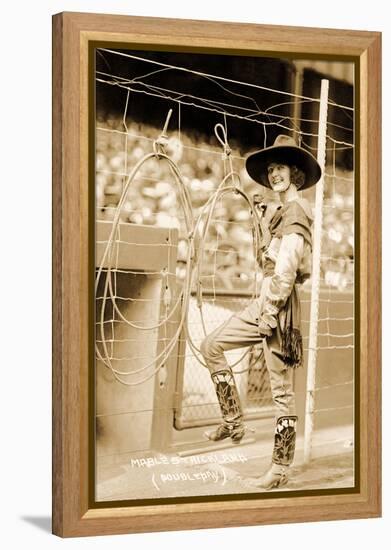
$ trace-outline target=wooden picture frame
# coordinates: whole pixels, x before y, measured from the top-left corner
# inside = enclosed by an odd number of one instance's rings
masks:
[[[381,515],[381,284],[381,106],[381,34],[376,32],[311,28],[279,27],[260,25],[74,13],[60,13],[53,18],[53,534],[64,537],[144,532],[376,517]],[[92,40],[179,48],[193,47],[253,52],[295,53],[312,57],[349,56],[356,65],[358,79],[357,106],[360,112],[358,153],[360,190],[359,201],[359,221],[360,243],[356,263],[359,269],[360,339],[356,344],[359,363],[359,457],[359,488],[349,493],[279,497],[271,493],[265,498],[127,506],[92,506],[89,480],[94,458],[89,447],[89,430],[93,421],[90,406],[93,389],[89,383],[88,368],[91,350],[91,331],[88,324],[93,279],[88,261],[91,254],[91,238],[88,222],[94,211],[90,200],[89,136],[88,87],[89,44]]]

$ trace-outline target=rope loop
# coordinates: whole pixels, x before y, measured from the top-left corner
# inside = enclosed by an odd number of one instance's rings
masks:
[[[215,125],[214,130],[216,137],[222,146],[224,151],[222,155],[222,160],[227,160],[231,154],[232,152],[231,148],[230,148],[228,143],[226,130],[222,124],[220,123],[219,123]],[[221,131],[223,135],[221,136],[219,132]]]

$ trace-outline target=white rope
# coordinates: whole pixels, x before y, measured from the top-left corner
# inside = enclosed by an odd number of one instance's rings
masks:
[[[192,234],[194,224],[188,195],[181,175],[175,163],[163,152],[165,132],[168,124],[170,114],[169,112],[163,132],[154,145],[155,153],[145,155],[136,165],[130,174],[122,192],[115,214],[110,235],[108,239],[96,277],[95,292],[97,291],[101,275],[104,271],[106,275],[103,299],[101,307],[100,331],[101,337],[100,342],[104,352],[103,356],[96,343],[96,351],[98,357],[106,367],[110,368],[115,378],[124,385],[135,386],[143,383],[155,376],[176,344],[185,320],[191,285],[191,265],[193,253]],[[126,319],[118,308],[112,286],[111,267],[115,241],[114,236],[119,226],[120,214],[131,184],[135,176],[144,163],[155,156],[168,162],[179,190],[180,203],[184,213],[187,225],[189,246],[188,251],[186,277],[183,290],[178,297],[169,314],[166,307],[166,317],[159,322],[146,327],[132,322]],[[108,290],[109,291],[114,310],[119,315],[120,319],[134,328],[141,330],[155,330],[167,322],[177,310],[183,300],[181,319],[176,332],[167,345],[167,340],[161,352],[156,356],[152,362],[138,369],[131,371],[118,371],[113,367],[108,350],[104,330],[104,317]],[[120,376],[134,375],[145,371],[162,358],[163,359],[148,376],[135,382],[124,381]],[[108,261],[108,265],[104,268],[106,261]]]
[[[198,218],[196,226],[195,235],[198,235],[198,226],[206,209],[207,209],[207,217],[199,242],[197,258],[195,264],[195,270],[198,274],[197,289],[197,302],[202,326],[205,337],[207,334],[203,311],[202,284],[200,278],[200,274],[202,270],[205,243],[213,213],[217,202],[220,198],[227,194],[234,193],[241,195],[250,209],[254,229],[253,233],[254,259],[256,263],[257,252],[260,240],[258,219],[256,211],[253,207],[250,199],[243,190],[234,185],[226,187],[226,182],[235,176],[240,183],[240,177],[234,173],[228,173],[222,181],[219,187],[211,198],[207,202]],[[206,363],[199,358],[200,350],[194,343],[188,325],[186,325],[186,330],[187,340],[195,358],[200,364],[206,367]],[[250,351],[249,347],[238,360],[229,366],[232,368],[241,363]],[[253,294],[249,299],[255,299],[257,290],[256,287],[256,278],[255,276]],[[220,140],[223,145],[226,144]]]

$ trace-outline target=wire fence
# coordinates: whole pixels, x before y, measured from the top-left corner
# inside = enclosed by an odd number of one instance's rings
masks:
[[[318,99],[268,88],[276,97],[275,105],[262,110],[252,95],[253,85],[158,62],[113,50],[103,50],[106,55],[127,56],[130,78],[97,71],[97,85],[118,88],[120,102],[126,93],[122,117],[96,116],[96,215],[98,230],[98,256],[96,294],[96,343],[98,370],[104,366],[109,370],[97,382],[107,383],[110,373],[122,386],[146,386],[153,393],[151,385],[171,354],[176,354],[179,368],[183,370],[175,421],[179,428],[208,424],[220,416],[209,375],[197,350],[203,337],[257,295],[262,276],[258,266],[253,214],[246,198],[254,193],[254,185],[244,169],[244,157],[239,148],[229,145],[229,128],[231,118],[262,126],[263,136],[260,146],[267,145],[270,128],[293,134],[301,146],[313,152],[317,131],[301,131],[302,126],[317,120],[278,114],[283,105],[318,103]],[[326,167],[321,266],[321,291],[318,333],[317,415],[344,410],[353,412],[354,368],[354,173],[338,167],[336,160],[337,153],[354,147],[352,125],[329,123],[327,133],[328,163]],[[235,372],[247,415],[265,415],[271,411],[270,387],[261,349],[255,349],[228,353]],[[136,124],[128,115],[128,107],[135,93],[167,102],[167,110],[176,109],[178,126],[160,131],[146,122]],[[231,97],[230,102],[151,84],[148,77],[164,71],[177,71],[210,81]],[[181,124],[184,106],[199,111],[208,111],[211,116],[211,135],[217,123],[224,129],[226,140],[219,144],[184,132]],[[126,399],[119,399],[112,411],[98,404],[98,415],[102,424],[108,416],[127,417],[139,409],[126,407]],[[307,283],[302,290],[304,348],[308,354],[309,287]],[[353,114],[351,107],[330,100],[329,104],[345,113],[348,122]],[[327,373],[330,361],[344,366],[340,377]],[[144,72],[131,74],[133,60],[146,61]],[[340,128],[352,134],[351,142],[335,137]],[[275,198],[266,190],[262,190],[264,200],[271,201]],[[334,391],[333,407],[323,406]],[[304,191],[303,195],[313,203],[313,193]],[[148,411],[153,412],[154,403],[150,401]]]

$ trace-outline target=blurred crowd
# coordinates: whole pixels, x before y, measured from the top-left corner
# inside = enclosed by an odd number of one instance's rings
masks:
[[[255,267],[252,234],[252,221],[248,206],[240,195],[231,192],[217,202],[205,243],[205,251],[202,274],[205,279],[204,286],[227,289],[249,289],[253,283]],[[125,126],[122,120],[97,116],[96,140],[96,196],[97,220],[112,220],[129,173],[144,156],[153,151],[153,143],[160,133],[156,128],[128,121]],[[323,212],[323,235],[321,269],[322,285],[342,290],[351,290],[353,282],[354,219],[353,206],[353,173],[346,173],[335,167],[327,167],[325,181],[325,196]],[[179,233],[178,262],[178,276],[182,278],[185,268],[187,233],[183,210],[179,207],[178,190],[168,164],[153,158],[141,166],[129,188],[124,206],[121,211],[121,222],[178,228]],[[222,148],[217,146],[212,132],[209,142],[204,136],[191,136],[177,132],[169,133],[166,152],[179,168],[190,197],[194,218],[202,212],[202,208],[217,188],[229,169],[228,164],[222,157]],[[251,197],[255,194],[262,194],[265,201],[273,200],[273,195],[250,180],[244,168],[244,160],[237,149],[233,148],[231,156],[234,168],[239,174],[243,190]],[[306,197],[313,203],[313,195]]]

